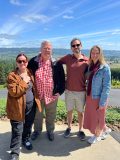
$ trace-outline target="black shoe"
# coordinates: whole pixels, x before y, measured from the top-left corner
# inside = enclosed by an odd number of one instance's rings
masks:
[[[54,140],[54,135],[53,131],[48,131],[47,134],[49,140],[52,141]]]
[[[86,137],[85,138],[85,133],[83,131],[79,131],[78,134],[78,138],[79,136],[80,140],[84,141]]]
[[[11,154],[9,160],[19,160],[19,156],[15,154]]]
[[[32,141],[33,140],[36,140],[38,138],[39,134],[37,131],[34,131],[31,136]]]
[[[26,141],[22,141],[22,145],[28,150],[32,150],[33,148],[32,143],[27,139]]]
[[[66,138],[70,137],[71,132],[70,134],[71,130],[71,128],[67,128],[65,132],[64,133],[64,137]]]

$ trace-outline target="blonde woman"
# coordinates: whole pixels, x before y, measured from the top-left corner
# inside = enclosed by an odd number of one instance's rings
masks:
[[[89,129],[93,136],[88,139],[89,144],[93,144],[101,140],[101,139],[105,139],[107,136],[111,131],[111,129],[106,127],[105,120],[105,113],[106,111],[108,98],[110,90],[111,82],[111,74],[109,66],[106,63],[104,59],[103,51],[102,50],[99,46],[96,45],[92,47],[90,51],[89,63],[88,72],[86,73],[87,81],[87,92],[86,105],[84,119],[84,127],[85,129]]]

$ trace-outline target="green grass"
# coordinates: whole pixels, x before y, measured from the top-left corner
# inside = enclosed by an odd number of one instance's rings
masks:
[[[111,83],[111,88],[116,89],[120,89],[120,80],[117,80],[113,79]],[[6,84],[2,85],[0,85],[0,90],[5,89],[6,88]]]
[[[110,63],[110,68],[120,68],[120,64],[118,63],[112,63],[111,65]]]
[[[1,98],[0,101],[0,117],[4,116],[5,114],[6,116],[6,110],[5,112],[6,104],[6,98]]]
[[[1,86],[0,84],[0,90],[5,89],[6,88],[6,84],[2,84]]]
[[[120,89],[120,81],[118,80],[114,80],[113,78],[112,83],[112,88],[116,89]]]
[[[0,85],[0,90],[5,88],[5,85]]]
[[[113,125],[115,124],[119,124],[120,122],[120,108],[116,108],[108,107],[106,114],[106,123],[113,124]],[[58,102],[57,113],[56,120],[59,121],[65,121],[68,119],[66,118],[67,116],[65,105],[65,102],[60,100]],[[76,111],[74,109],[73,122],[74,123],[78,122],[77,115]]]
[[[120,108],[116,108],[108,107],[106,115],[106,122],[109,124],[113,124],[111,125],[118,124],[120,123]],[[58,103],[57,108],[56,121],[60,121],[65,122],[67,121],[67,114],[65,104],[65,102],[61,100],[59,100]],[[5,105],[6,107],[6,100],[5,98],[1,98],[0,101],[0,117],[5,116],[6,114],[5,107],[6,109]],[[74,109],[73,119],[73,123],[77,123],[78,122],[77,119],[78,121],[77,117],[77,113]]]

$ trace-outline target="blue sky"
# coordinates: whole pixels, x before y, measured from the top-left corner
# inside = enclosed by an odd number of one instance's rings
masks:
[[[72,38],[76,37],[80,38],[83,44],[83,49],[88,49],[92,47],[92,46],[96,44],[100,45],[104,49],[120,50],[120,0],[77,0],[79,1],[71,0],[0,0],[0,47],[40,47],[40,43],[44,40],[48,40],[52,42],[54,48],[70,48],[69,44]]]

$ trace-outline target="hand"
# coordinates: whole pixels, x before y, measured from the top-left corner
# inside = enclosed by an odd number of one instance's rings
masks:
[[[61,94],[58,93],[54,94],[54,97],[58,98],[60,95]]]
[[[95,110],[104,110],[105,108],[105,106],[100,106]]]
[[[99,107],[99,110],[104,110],[106,108],[103,107]]]

